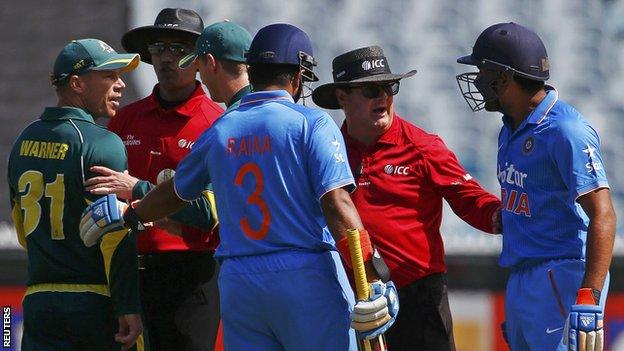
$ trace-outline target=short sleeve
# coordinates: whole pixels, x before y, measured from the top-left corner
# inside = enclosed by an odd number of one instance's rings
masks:
[[[85,179],[89,179],[93,177],[100,176],[89,169],[93,166],[103,166],[118,172],[122,172],[128,169],[127,164],[127,152],[123,143],[117,135],[100,127],[94,127],[99,129],[96,135],[94,133],[92,138],[86,138],[84,144],[86,147],[86,156],[84,160],[83,170]],[[101,196],[95,195],[85,191],[86,198],[93,201]],[[90,140],[96,140],[95,142]]]
[[[431,183],[449,204],[455,214],[467,223],[480,230],[486,232],[493,233],[492,218],[501,204],[497,197],[483,189],[462,166],[456,156],[444,143],[440,138],[436,137],[430,144],[426,154],[425,161]]]
[[[551,156],[554,160],[558,169],[560,175],[563,180],[575,199],[582,195],[599,188],[608,187],[608,183],[604,167],[600,149],[600,142],[597,132],[591,127],[587,121],[580,119],[581,120],[565,121],[559,124],[551,145]]]
[[[97,175],[91,173],[88,169],[92,166],[104,166],[116,171],[122,171],[127,170],[127,152],[123,143],[117,135],[109,131],[105,131],[104,135],[98,139],[96,143],[93,143],[89,156],[85,165],[85,170],[88,174],[87,178]]]
[[[213,133],[210,133],[211,129],[207,129],[200,137],[189,154],[181,160],[176,169],[176,172],[173,178],[175,191],[179,198],[186,201],[191,201],[199,198],[208,187],[211,181],[207,165],[206,158],[210,151],[211,142]]]
[[[313,188],[319,200],[326,193],[332,190],[346,186],[349,193],[355,189],[355,183],[349,165],[344,140],[340,131],[334,121],[325,112],[317,111],[322,114],[311,121],[312,125],[309,131],[306,148],[307,148],[307,168],[308,176],[312,183]]]
[[[436,136],[429,144],[426,153],[425,161],[427,166],[431,182],[444,195],[449,186],[460,185],[471,181],[472,177],[462,166],[456,156],[445,144],[442,139]]]

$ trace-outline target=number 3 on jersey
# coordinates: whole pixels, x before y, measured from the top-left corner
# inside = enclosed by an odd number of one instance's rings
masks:
[[[242,186],[245,176],[249,173],[255,178],[255,186],[254,190],[247,198],[247,203],[251,205],[255,205],[259,207],[262,214],[262,221],[259,229],[252,229],[246,216],[240,220],[241,228],[246,235],[252,239],[257,240],[261,240],[267,235],[271,221],[271,217],[270,212],[266,203],[261,197],[264,181],[262,172],[256,163],[248,162],[241,167],[237,173],[234,182],[238,186]]]

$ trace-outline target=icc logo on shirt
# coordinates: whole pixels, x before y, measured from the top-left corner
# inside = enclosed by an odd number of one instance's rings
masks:
[[[396,175],[407,175],[409,172],[409,166],[402,166],[386,165],[384,168],[384,172],[387,174],[391,175],[395,174]]]

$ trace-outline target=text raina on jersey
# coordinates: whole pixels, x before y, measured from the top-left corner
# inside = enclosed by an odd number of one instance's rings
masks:
[[[261,155],[267,153],[272,153],[270,136],[266,135],[263,136],[253,135],[241,137],[228,137],[225,151],[227,156],[236,156],[234,157],[244,156]]]

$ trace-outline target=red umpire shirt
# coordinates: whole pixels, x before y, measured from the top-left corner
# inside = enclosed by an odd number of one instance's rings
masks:
[[[198,81],[197,86],[192,96],[183,103],[171,109],[166,110],[161,107],[158,100],[158,84],[154,89],[152,94],[119,110],[109,123],[108,129],[118,135],[125,144],[128,155],[129,174],[142,180],[146,180],[153,184],[157,184],[157,176],[164,168],[175,170],[178,163],[186,156],[201,133],[208,128],[223,112],[222,108],[206,96]],[[184,250],[201,251],[214,250],[218,243],[218,236],[182,224],[184,237],[174,236],[159,228],[151,227],[138,237],[138,253],[153,253]]]
[[[351,168],[358,187],[352,195],[352,199],[372,240],[385,260],[391,272],[391,278],[399,288],[433,273],[446,272],[443,242],[440,231],[442,216],[442,199],[446,200],[457,215],[472,226],[486,232],[492,233],[492,218],[500,203],[498,199],[483,189],[463,168],[456,157],[437,135],[429,134],[404,120],[395,114],[391,127],[372,145],[368,147],[348,136],[346,121],[342,128]]]

